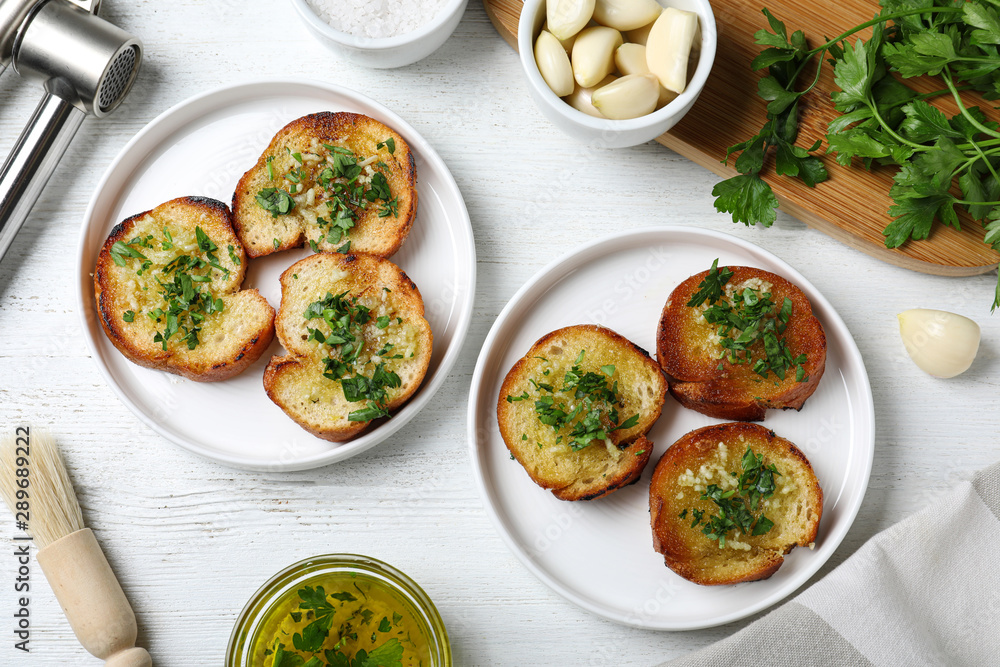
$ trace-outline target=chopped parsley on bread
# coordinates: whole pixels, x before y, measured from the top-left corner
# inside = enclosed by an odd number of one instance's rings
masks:
[[[657,359],[670,381],[670,392],[682,405],[714,418],[749,421],[762,421],[768,408],[800,409],[807,398],[813,394],[825,370],[826,350],[825,333],[807,298],[799,288],[780,276],[757,268],[737,266],[719,268],[716,260],[711,269],[689,277],[672,291],[663,309],[657,331]]]
[[[345,441],[358,435],[374,421],[385,417],[408,400],[419,387],[427,371],[431,357],[433,337],[418,289],[402,270],[388,260],[361,253],[318,253],[295,263],[280,276],[282,298],[276,322],[277,335],[288,354],[271,358],[264,375],[264,386],[269,398],[305,429],[320,438],[332,441]]]
[[[277,133],[253,167],[240,179],[233,197],[233,210],[237,232],[251,258],[309,244],[315,251],[364,252],[388,258],[400,247],[415,219],[417,207],[416,176],[414,157],[406,141],[396,132],[384,124],[365,115],[345,112],[322,112],[295,119]]]
[[[104,331],[118,350],[135,364],[177,374],[198,381],[219,381],[240,373],[259,358],[274,336],[274,310],[256,290],[240,290],[246,270],[246,254],[233,230],[229,208],[221,202],[201,197],[182,197],[130,217],[114,227],[99,253],[94,276],[96,304]]]
[[[500,432],[512,456],[521,464],[534,482],[563,500],[588,500],[601,497],[638,480],[651,454],[653,445],[644,437],[660,415],[667,388],[663,374],[647,352],[610,329],[592,325],[576,325],[554,331],[540,338],[506,375],[498,397],[497,415]]]
[[[783,564],[784,556],[796,546],[813,547],[822,513],[823,493],[807,458],[795,445],[760,425],[747,423],[727,423],[698,429],[683,436],[664,453],[654,471],[650,486],[650,510],[654,549],[664,556],[666,565],[680,576],[702,585],[731,584],[768,578]]]

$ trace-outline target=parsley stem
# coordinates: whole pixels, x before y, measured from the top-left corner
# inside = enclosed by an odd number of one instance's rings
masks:
[[[932,148],[906,139],[905,139],[894,130],[882,117],[878,109],[878,105],[874,101],[869,94],[865,101],[873,113],[873,115],[886,132],[900,143],[908,146],[916,150],[928,151]]]
[[[982,132],[995,137],[1000,138],[1000,133],[990,129],[978,121],[967,109],[963,103],[960,95],[954,84],[949,68],[946,65],[941,72],[941,76],[946,83],[954,98],[962,115],[971,124]]]
[[[958,176],[981,158],[977,155],[969,158],[961,165],[955,169],[952,175],[954,179],[954,177]]]
[[[893,105],[893,107],[905,105],[906,104],[913,100],[925,100],[940,96],[949,94],[951,93],[950,89],[947,88],[941,89],[927,93],[917,95],[910,100],[903,100]],[[956,86],[956,90],[962,91],[963,90],[971,90],[977,88],[973,85]]]
[[[806,94],[812,90],[818,83],[823,66],[823,62],[822,57],[818,61],[814,78],[812,83],[804,90],[799,93],[800,97]],[[803,64],[804,65],[806,61],[804,61]]]
[[[974,201],[959,199],[954,199],[954,203],[968,206],[971,205],[989,205],[993,206],[1000,205],[1000,201]]]
[[[864,23],[858,25],[836,37],[830,40],[821,46],[806,52],[810,55],[824,51],[848,37],[867,28],[896,19],[910,16],[926,14],[938,12],[945,13],[960,13],[964,10],[960,7],[921,7],[885,15],[879,15],[872,19]]]
[[[996,182],[1000,185],[1000,177],[997,173],[993,166],[990,162],[986,155],[978,145],[974,145],[976,149],[979,154],[980,158],[985,164],[987,168],[993,176]]]
[[[987,147],[995,147],[1000,146],[1000,139],[989,139],[978,142],[970,143],[956,144],[956,147],[963,151],[971,149],[976,146]],[[993,155],[993,152],[989,153]]]

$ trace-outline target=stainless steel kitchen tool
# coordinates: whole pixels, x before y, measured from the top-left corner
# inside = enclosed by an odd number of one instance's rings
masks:
[[[86,116],[104,117],[115,109],[129,92],[141,62],[142,46],[139,40],[97,16],[100,0],[0,0],[0,75],[10,64],[20,76],[40,82],[45,93],[0,171],[0,261]]]

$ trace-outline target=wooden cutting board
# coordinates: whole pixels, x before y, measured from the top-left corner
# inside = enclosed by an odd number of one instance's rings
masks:
[[[870,0],[847,0],[820,3],[807,0],[711,0],[718,27],[718,48],[713,70],[697,103],[680,123],[656,141],[726,179],[737,174],[731,163],[721,164],[727,146],[744,141],[759,130],[765,119],[765,103],[756,95],[757,81],[763,74],[751,71],[750,63],[762,48],[754,44],[753,34],[768,24],[760,9],[765,6],[787,25],[789,33],[801,28],[812,45],[869,19],[878,12],[878,3]],[[996,269],[1000,256],[983,243],[984,231],[979,223],[964,215],[960,231],[937,224],[928,240],[908,242],[894,251],[884,247],[882,231],[891,220],[886,211],[892,203],[888,194],[895,168],[877,168],[869,173],[859,166],[848,168],[837,165],[831,155],[823,157],[831,179],[810,189],[799,180],[775,176],[767,165],[765,178],[781,201],[781,209],[838,240],[892,264],[927,273],[950,276],[976,275]],[[835,89],[830,65],[825,65],[818,86],[801,100],[799,145],[807,146],[824,137],[828,124],[836,115],[828,94]],[[516,50],[517,26],[522,0],[483,0],[487,13],[502,37]],[[912,80],[907,82],[926,93],[940,86]],[[939,106],[951,116],[958,109],[942,102]],[[987,102],[980,106],[988,112],[993,105]],[[866,40],[871,31],[862,34]]]

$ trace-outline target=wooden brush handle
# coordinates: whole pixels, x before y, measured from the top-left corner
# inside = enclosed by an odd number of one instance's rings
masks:
[[[122,589],[92,531],[86,528],[63,537],[40,551],[37,559],[81,645],[93,655],[106,660],[106,667],[152,667],[151,657],[145,649],[135,647],[137,627],[134,613]]]

